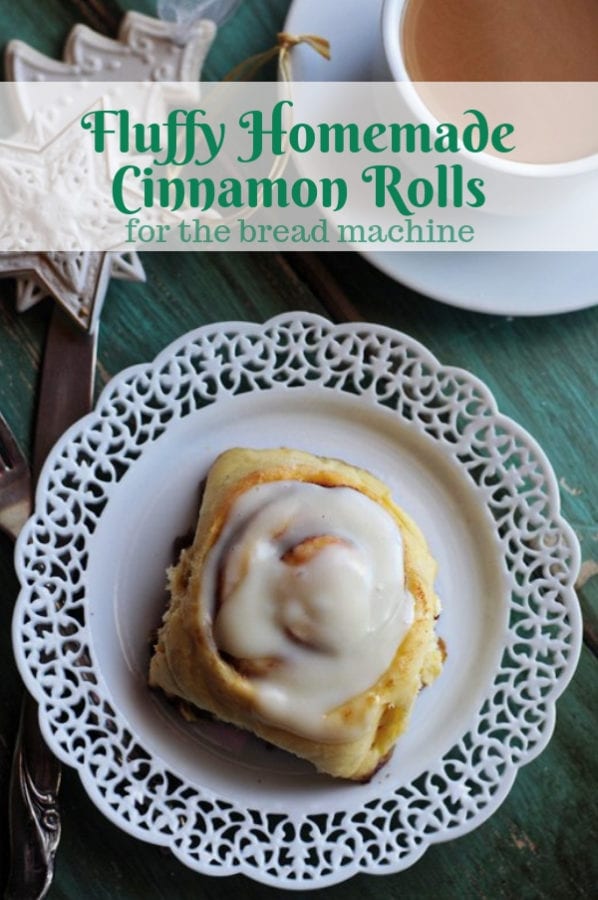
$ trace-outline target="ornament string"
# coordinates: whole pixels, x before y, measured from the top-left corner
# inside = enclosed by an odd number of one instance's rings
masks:
[[[279,32],[276,38],[276,43],[270,48],[247,58],[237,65],[223,78],[223,82],[227,83],[253,80],[261,69],[271,61],[278,57],[279,77],[282,83],[289,84],[292,80],[291,52],[294,47],[304,44],[310,47],[327,61],[331,59],[330,41],[320,36],[312,34],[293,35],[287,32]],[[220,24],[234,12],[239,4],[239,0],[206,0],[199,2],[192,0],[159,0],[158,9],[160,16],[187,25],[191,19],[195,20],[199,17],[206,16],[216,21]],[[263,192],[261,189],[258,196],[258,206],[254,208],[243,208],[233,215],[218,218],[221,224],[238,221],[241,216],[251,217],[262,206]],[[288,156],[285,138],[284,154],[273,161],[268,177],[271,180],[281,176],[287,166]],[[218,90],[214,96],[218,97]]]
[[[237,81],[248,81],[253,79],[262,67],[278,56],[279,73],[282,81],[288,82],[292,81],[291,56],[290,52],[295,46],[306,44],[326,60],[331,60],[330,41],[317,35],[308,34],[294,35],[281,31],[277,36],[276,44],[267,50],[251,56],[232,69],[224,78],[224,82]]]

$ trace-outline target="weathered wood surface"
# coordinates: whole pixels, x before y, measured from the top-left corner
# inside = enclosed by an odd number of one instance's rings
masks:
[[[333,319],[355,318],[392,325],[424,342],[443,362],[470,369],[493,390],[502,410],[524,425],[538,440],[553,463],[562,488],[563,511],[579,535],[585,561],[598,560],[598,492],[596,477],[598,309],[544,319],[513,319],[463,312],[421,297],[381,275],[355,254],[145,254],[147,286],[112,282],[103,318],[99,353],[98,388],[123,367],[152,359],[165,344],[192,327],[217,320],[262,320],[275,313],[303,308],[326,313]],[[595,801],[597,728],[595,694],[598,579],[593,577],[580,591],[586,626],[586,641],[577,675],[559,703],[555,736],[541,757],[521,771],[505,803],[489,821],[465,838],[432,848],[418,864],[400,875],[379,878],[362,876],[319,894],[339,899],[400,897],[561,898],[593,896],[598,880]],[[281,897],[283,892],[256,885],[243,878],[211,879],[191,873],[165,852],[132,839],[108,823],[89,802],[72,771],[65,772],[63,798],[64,830],[51,898],[73,900],[103,898],[222,898],[241,895],[251,898]],[[37,371],[48,314],[48,307],[38,306],[22,317],[15,314],[13,286],[0,281],[0,407],[27,448],[31,439]],[[19,36],[46,53],[59,56],[68,29],[79,21],[113,35],[123,11],[133,9],[152,14],[156,4],[140,0],[22,0],[0,6],[0,44]],[[21,685],[12,660],[9,631],[12,603],[17,590],[10,543],[0,535],[0,846],[5,866],[5,791]],[[224,27],[208,60],[205,77],[217,79],[243,57],[269,46],[283,22],[289,0],[245,0],[238,15]]]

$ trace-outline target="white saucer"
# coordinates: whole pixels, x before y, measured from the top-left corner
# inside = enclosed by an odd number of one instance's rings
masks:
[[[426,295],[453,305],[475,311],[507,315],[541,315],[569,312],[598,304],[598,253],[463,252],[459,253],[435,252],[367,252],[367,258],[371,263],[391,277]],[[293,34],[317,34],[330,39],[332,47],[332,60],[327,62],[306,46],[298,46],[293,52],[293,74],[296,81],[369,81],[373,61],[382,51],[379,22],[382,0],[293,0],[284,29]]]

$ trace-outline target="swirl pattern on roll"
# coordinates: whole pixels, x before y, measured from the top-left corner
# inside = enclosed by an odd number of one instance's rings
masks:
[[[414,618],[414,602],[405,585],[402,535],[395,520],[381,505],[351,487],[327,487],[311,483],[279,481],[253,486],[235,500],[223,529],[205,561],[201,606],[209,619],[217,649],[254,686],[258,713],[263,720],[307,738],[331,742],[348,739],[350,728],[327,714],[374,685],[391,663]]]

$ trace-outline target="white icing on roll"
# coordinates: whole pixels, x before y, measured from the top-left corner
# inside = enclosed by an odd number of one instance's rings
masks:
[[[271,665],[253,679],[260,715],[267,721],[305,737],[325,741],[347,739],[347,728],[342,733],[326,718],[326,714],[374,685],[390,664],[414,618],[414,599],[405,591],[402,540],[396,522],[380,505],[352,488],[329,488],[307,483],[285,481],[256,485],[241,496],[234,504],[227,523],[207,559],[204,569],[202,608],[215,618],[212,629],[218,649],[240,660],[271,660]],[[215,596],[219,596],[219,607],[214,611]]]

